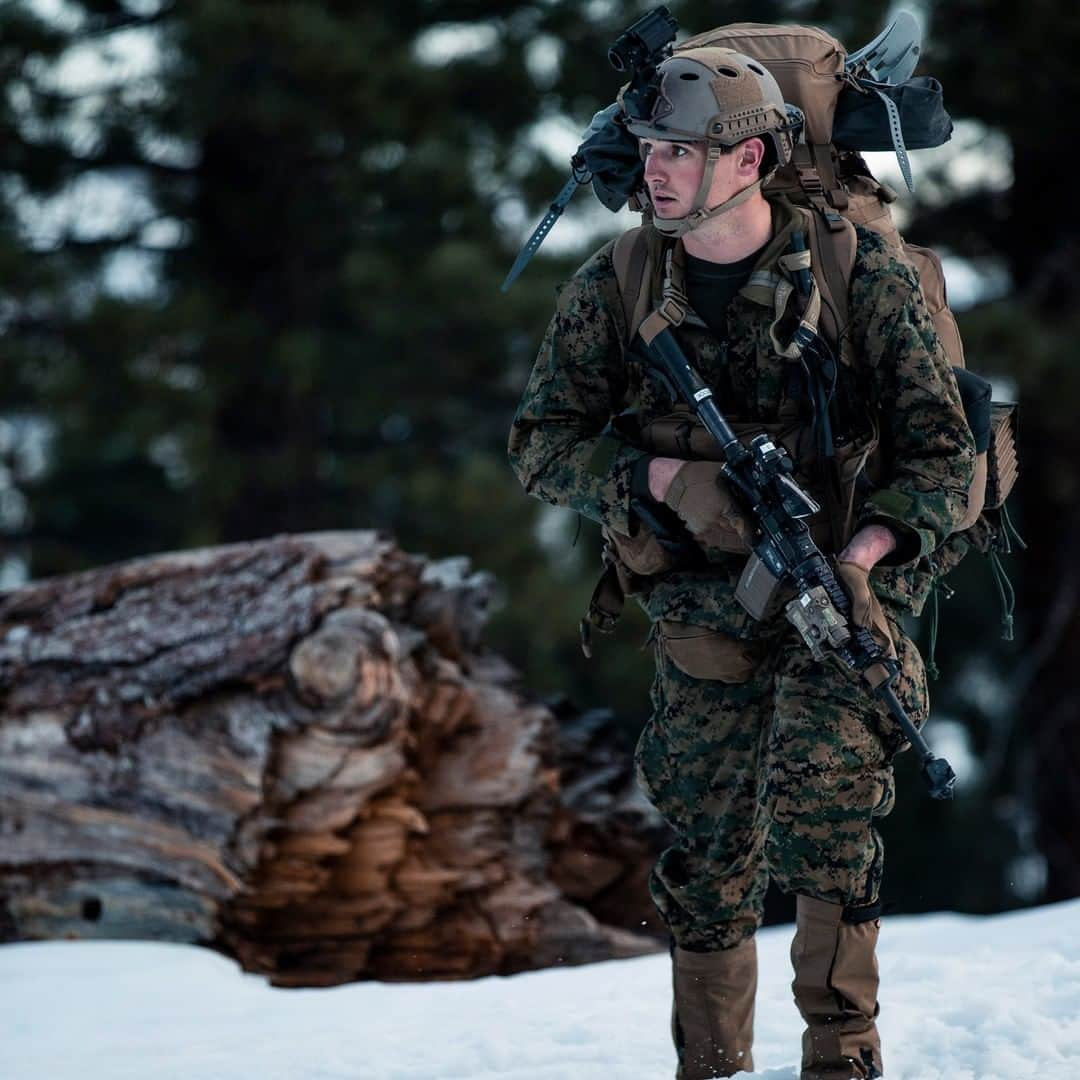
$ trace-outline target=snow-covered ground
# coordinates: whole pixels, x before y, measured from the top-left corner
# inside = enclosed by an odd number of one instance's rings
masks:
[[[673,1076],[673,1054],[668,1044],[669,977],[667,957],[659,956],[468,982],[427,984],[364,983],[322,990],[276,990],[208,949],[143,942],[54,942],[0,947],[0,1079],[5,1080],[631,1080],[659,1080]],[[881,1020],[888,1080],[1080,1080],[1080,900],[991,918],[939,915],[891,918],[883,922]],[[791,927],[770,928],[760,935],[761,968],[755,1053],[760,1080],[796,1080],[801,1026],[790,997],[788,955]]]

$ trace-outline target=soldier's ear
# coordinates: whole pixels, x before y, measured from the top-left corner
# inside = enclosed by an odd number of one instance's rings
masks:
[[[739,161],[740,167],[748,169],[759,167],[764,157],[765,147],[763,140],[757,137],[751,137],[740,144],[739,151],[740,156]]]

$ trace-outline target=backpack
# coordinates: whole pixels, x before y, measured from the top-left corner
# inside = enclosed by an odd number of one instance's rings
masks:
[[[906,79],[898,87],[877,80],[869,63],[851,63],[840,43],[825,31],[810,27],[739,23],[717,28],[683,42],[674,51],[706,46],[727,47],[759,60],[777,80],[786,101],[804,112],[804,130],[791,162],[776,172],[763,191],[766,196],[781,196],[810,211],[811,271],[821,296],[820,334],[839,353],[849,324],[848,294],[856,253],[855,223],[876,231],[917,272],[937,335],[957,378],[970,424],[977,434],[989,424],[988,446],[979,456],[965,519],[947,540],[919,564],[918,572],[930,575],[930,643],[927,669],[934,675],[939,595],[947,598],[954,592],[943,580],[973,547],[988,557],[1002,604],[1003,638],[1011,640],[1015,596],[999,558],[1023,543],[1010,521],[1005,502],[1018,477],[1015,404],[990,400],[990,383],[966,370],[962,341],[948,301],[941,261],[932,250],[905,242],[893,222],[890,205],[898,196],[873,176],[859,152],[894,147],[910,188],[905,148],[941,144],[948,136],[952,126],[940,105],[940,86],[932,78]],[[644,229],[633,229],[617,239],[612,255],[629,341],[652,311],[650,290],[644,287],[655,271],[655,257]],[[905,94],[914,98],[914,105],[904,105]]]

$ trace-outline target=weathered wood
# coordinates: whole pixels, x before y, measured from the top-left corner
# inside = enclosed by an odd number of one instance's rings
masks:
[[[667,940],[667,932],[648,896],[648,876],[659,852],[674,841],[674,834],[635,784],[630,748],[625,746],[610,709],[594,709],[580,714],[569,701],[551,702],[560,730],[558,762],[561,780],[560,802],[547,837],[551,856],[548,874],[566,898],[586,908],[603,923]]]
[[[146,559],[0,593],[0,935],[10,939],[53,937],[148,937],[210,944],[282,985],[326,985],[357,978],[453,978],[637,954],[656,947],[639,934],[646,842],[633,843],[606,825],[595,787],[575,780],[579,810],[561,801],[556,719],[547,707],[522,699],[507,663],[481,650],[480,635],[493,581],[458,559],[437,563],[403,553],[378,533],[313,534]],[[580,902],[611,906],[617,926],[600,923]],[[610,898],[633,879],[640,895],[620,908]],[[609,761],[602,787],[617,779]]]

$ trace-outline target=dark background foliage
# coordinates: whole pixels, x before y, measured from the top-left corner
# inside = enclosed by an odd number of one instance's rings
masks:
[[[520,667],[531,690],[617,710],[629,746],[645,715],[650,671],[643,618],[632,611],[590,664],[581,657],[575,630],[598,570],[596,529],[527,499],[505,465],[506,429],[551,308],[553,286],[618,226],[610,218],[589,236],[585,193],[561,232],[583,237],[578,250],[538,258],[507,296],[498,289],[522,236],[564,181],[567,166],[534,132],[565,117],[577,131],[615,94],[619,80],[604,59],[611,39],[645,9],[619,0],[324,2],[231,0],[76,0],[48,9],[28,1],[0,5],[0,580],[10,584],[157,551],[318,529],[384,527],[406,547],[438,557],[462,554],[498,576],[504,593],[487,640]],[[1077,376],[1078,222],[1063,164],[1078,102],[1080,18],[1068,0],[1026,5],[955,0],[925,4],[926,48],[920,70],[941,78],[951,114],[982,147],[965,173],[945,158],[900,205],[906,234],[1009,284],[959,314],[970,367],[1011,384],[1022,403],[1023,486],[1010,502],[1030,549],[1010,562],[1019,597],[1015,642],[999,641],[996,590],[986,562],[972,555],[957,572],[957,595],[944,606],[934,704],[940,734],[970,747],[969,781],[950,807],[925,800],[910,760],[901,765],[901,804],[887,823],[889,897],[903,910],[992,911],[1080,894],[1077,577]],[[819,24],[856,48],[885,25],[883,2],[670,3],[686,33],[741,19]],[[74,84],[61,74],[74,55],[131,39],[146,34],[158,51],[148,73]],[[80,212],[103,182],[128,193],[111,215]]]

